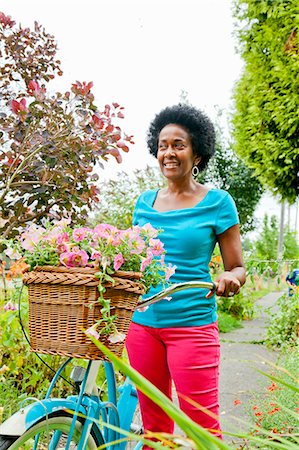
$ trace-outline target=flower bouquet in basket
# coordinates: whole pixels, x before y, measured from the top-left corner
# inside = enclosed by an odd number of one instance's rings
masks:
[[[6,242],[6,254],[13,259],[23,258],[28,265],[28,270],[22,278],[29,290],[29,320],[30,342],[32,349],[38,352],[94,359],[103,358],[102,352],[89,340],[88,335],[92,335],[103,342],[119,356],[122,352],[131,317],[141,295],[148,291],[150,287],[160,284],[165,285],[175,270],[175,266],[165,265],[163,244],[157,237],[160,232],[149,224],[139,227],[135,226],[125,230],[120,230],[110,224],[99,224],[93,228],[83,227],[70,227],[68,219],[51,223],[47,222],[42,226],[32,225],[20,235],[18,240]]]

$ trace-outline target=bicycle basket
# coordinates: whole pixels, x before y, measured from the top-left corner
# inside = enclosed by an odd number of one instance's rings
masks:
[[[99,281],[94,274],[98,271],[90,268],[73,268],[42,266],[24,274],[23,279],[24,284],[28,286],[29,310],[29,329],[31,350],[40,353],[67,356],[88,359],[106,359],[103,354],[90,340],[83,331],[91,327],[95,322],[101,318],[101,305],[96,303],[99,296],[98,286]],[[140,295],[144,293],[143,285],[135,279],[140,279],[140,273],[118,271],[113,275],[114,283],[105,283],[106,290],[104,297],[110,299],[111,314],[116,315],[115,324],[118,331],[127,335],[133,312],[137,304]],[[109,342],[107,335],[100,334],[100,341],[106,345],[116,355],[121,356],[124,346],[124,342],[114,343]]]

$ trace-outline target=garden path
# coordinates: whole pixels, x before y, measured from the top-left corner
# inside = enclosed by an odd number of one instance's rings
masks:
[[[220,334],[221,346],[220,387],[220,417],[223,431],[233,432],[244,431],[249,431],[250,427],[250,409],[253,405],[254,397],[254,393],[263,392],[269,384],[269,379],[258,372],[257,369],[267,372],[271,372],[271,366],[268,361],[275,363],[279,353],[267,348],[264,344],[266,333],[267,323],[269,320],[269,314],[267,314],[267,308],[271,308],[271,312],[276,308],[275,304],[279,297],[283,296],[283,292],[273,292],[260,299],[255,303],[258,308],[257,315],[253,320],[242,322],[243,328],[233,330],[232,332]],[[239,448],[240,440],[229,436],[224,436],[225,442],[233,444],[234,448]]]

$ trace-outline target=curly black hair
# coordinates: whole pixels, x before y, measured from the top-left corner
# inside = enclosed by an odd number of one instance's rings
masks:
[[[206,167],[210,159],[214,155],[215,149],[215,130],[212,122],[202,111],[190,105],[180,103],[180,104],[169,107],[167,107],[158,113],[150,124],[147,134],[147,145],[151,154],[157,158],[159,134],[164,127],[169,124],[176,124],[182,126],[190,135],[193,152],[196,155],[201,157],[201,162],[197,165],[200,171],[203,171]]]

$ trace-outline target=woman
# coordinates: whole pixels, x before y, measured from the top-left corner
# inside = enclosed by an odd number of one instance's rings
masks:
[[[219,243],[225,271],[215,279],[218,283],[216,294],[221,297],[237,294],[245,281],[245,270],[243,265],[237,212],[234,202],[227,192],[199,184],[194,178],[203,170],[214,153],[215,139],[214,127],[208,118],[200,111],[188,105],[179,104],[162,110],[154,119],[149,128],[147,143],[151,153],[157,158],[162,174],[166,177],[168,186],[164,189],[144,192],[137,201],[133,218],[134,224],[141,226],[149,222],[153,227],[164,230],[159,236],[167,252],[165,262],[176,266],[175,274],[171,278],[172,283],[199,279],[210,282],[209,264],[216,242]],[[177,391],[181,409],[196,422],[220,437],[218,390],[219,356],[220,356],[215,294],[203,290],[192,289],[175,293],[170,301],[163,300],[151,306],[144,312],[135,312],[126,343],[131,365],[171,399],[171,381],[173,380]],[[145,430],[172,433],[174,425],[171,419],[147,397],[139,392],[139,400]],[[160,289],[159,287],[150,291],[149,296]],[[203,409],[213,412],[212,416],[205,413]],[[194,402],[202,407],[194,406]],[[187,401],[188,397],[193,403]]]

